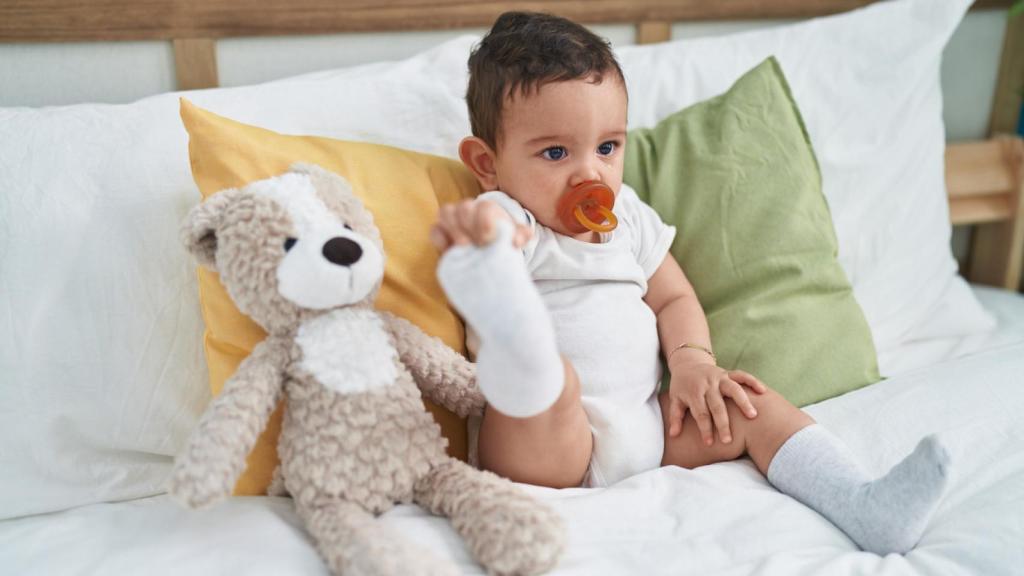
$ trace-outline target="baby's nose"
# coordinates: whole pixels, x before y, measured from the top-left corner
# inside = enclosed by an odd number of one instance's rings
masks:
[[[597,181],[601,180],[600,172],[594,164],[590,163],[583,163],[574,172],[570,182],[570,186],[575,186],[588,181]]]

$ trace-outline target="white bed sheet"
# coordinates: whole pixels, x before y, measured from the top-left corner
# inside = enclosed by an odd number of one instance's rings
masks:
[[[524,487],[552,504],[568,521],[569,547],[555,573],[579,575],[616,574],[942,574],[1024,574],[1024,298],[1004,292],[976,288],[980,300],[1000,319],[1000,329],[982,341],[945,343],[928,349],[971,355],[904,372],[872,386],[808,407],[813,416],[844,439],[870,470],[880,473],[908,453],[923,434],[938,432],[951,449],[953,478],[919,546],[907,555],[882,557],[859,551],[845,535],[813,511],[772,489],[747,459],[695,469],[664,468],[634,477],[607,489],[554,490]],[[125,502],[93,505],[61,512],[0,522],[0,574],[326,574],[295,514],[288,498],[235,498],[212,509],[196,512],[180,509],[166,495]],[[452,558],[467,573],[482,573],[445,519],[433,517],[414,506],[399,506],[382,518],[412,539]]]
[[[996,320],[996,329],[991,331],[975,333],[965,336],[944,337],[908,341],[896,348],[879,352],[879,362],[883,377],[896,376],[939,363],[947,359],[963,357],[986,350],[993,349],[1024,340],[1024,307],[1020,304],[1022,300],[1018,295],[1004,290],[974,284],[971,288],[978,300],[992,315]]]

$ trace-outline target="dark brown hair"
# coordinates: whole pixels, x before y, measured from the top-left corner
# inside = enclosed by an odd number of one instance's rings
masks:
[[[469,83],[466,97],[473,136],[480,137],[494,150],[501,135],[501,117],[505,99],[520,94],[526,95],[551,82],[584,79],[600,84],[605,74],[610,73],[625,86],[624,77],[608,42],[581,25],[564,18],[548,14],[531,12],[506,12],[498,17],[490,31],[473,50],[469,58]]]

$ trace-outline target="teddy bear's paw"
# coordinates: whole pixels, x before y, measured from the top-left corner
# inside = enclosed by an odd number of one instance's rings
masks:
[[[195,509],[205,507],[225,498],[230,494],[231,486],[223,480],[220,475],[204,473],[185,466],[175,466],[168,484],[168,492],[175,500],[184,506]]]
[[[477,516],[466,518],[466,524],[457,527],[469,544],[474,555],[491,573],[512,575],[535,574],[546,572],[555,566],[565,546],[565,528],[562,519],[551,508],[516,490],[510,493],[501,494],[500,500],[481,507]]]
[[[371,545],[362,547],[352,556],[343,573],[347,574],[373,576],[456,576],[461,573],[450,561],[438,557],[427,550],[409,543],[403,539],[398,538],[394,540],[375,542]]]

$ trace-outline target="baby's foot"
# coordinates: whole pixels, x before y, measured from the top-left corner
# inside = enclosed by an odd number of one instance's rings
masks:
[[[483,246],[460,245],[450,248],[441,258],[437,272],[441,285],[455,308],[480,337],[480,348],[477,357],[477,373],[478,385],[492,407],[505,414],[517,417],[533,416],[546,410],[559,398],[563,387],[564,371],[558,351],[552,322],[541,297],[528,273],[521,251],[513,247],[511,238],[514,231],[510,221],[498,222],[498,232],[495,241]]]
[[[912,549],[920,539],[940,497],[943,493],[949,476],[949,453],[933,434],[921,440],[913,452],[884,476],[861,487],[851,506],[860,510],[862,521],[858,523],[860,534],[855,538],[864,550],[880,552],[889,551],[904,553]]]
[[[841,529],[864,550],[884,555],[893,552],[903,554],[912,549],[920,539],[947,483],[949,468],[949,454],[934,435],[922,439],[914,451],[882,477],[872,481],[859,466],[853,456],[841,441],[820,425],[814,424],[802,429],[789,438],[776,453],[767,472],[768,480],[778,488],[819,512]]]

